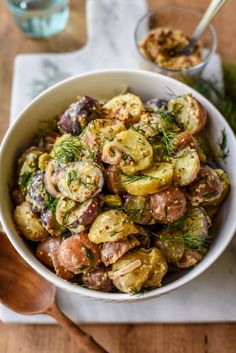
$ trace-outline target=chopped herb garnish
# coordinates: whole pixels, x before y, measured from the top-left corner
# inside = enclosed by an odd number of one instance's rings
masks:
[[[93,161],[94,161],[96,157],[94,152],[89,149],[88,147],[84,146],[81,145],[80,138],[75,136],[69,136],[63,140],[58,144],[55,144],[53,150],[53,156],[57,162],[58,163],[66,163],[76,161],[81,161],[82,157],[86,156]]]
[[[89,189],[91,189],[93,185],[91,181],[83,180],[78,174],[76,170],[71,170],[68,174],[67,184],[70,189],[71,182],[72,183],[74,181],[78,181],[80,184]]]
[[[129,287],[133,293],[130,295],[134,296],[135,295],[139,297],[142,296],[147,293],[155,289],[155,287],[150,287],[139,290],[136,288],[132,286]]]
[[[34,173],[26,172],[24,173],[23,174],[19,176],[18,180],[18,184],[22,189],[24,193],[26,193],[28,184],[33,174]]]
[[[135,182],[141,180],[155,180],[153,179],[159,180],[159,178],[151,176],[152,175],[147,175],[143,174],[135,175],[131,176],[126,174],[121,174],[125,177],[122,180],[117,183],[118,184],[124,183],[127,184]]]
[[[59,198],[54,198],[48,193],[46,193],[45,201],[46,205],[47,208],[50,209],[53,214],[57,213],[56,212],[56,207],[59,200]]]
[[[86,246],[84,244],[83,248],[84,247],[86,254],[87,258],[91,261],[93,262],[95,260],[92,252],[91,249],[90,249]]]

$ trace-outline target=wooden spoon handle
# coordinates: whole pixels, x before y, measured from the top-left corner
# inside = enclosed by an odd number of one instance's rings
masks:
[[[93,337],[88,334],[82,330],[69,319],[65,314],[60,311],[56,305],[57,304],[53,304],[50,308],[47,309],[46,313],[56,319],[56,320],[62,327],[78,344],[81,348],[81,352],[79,353],[109,353],[98,344],[93,338]]]

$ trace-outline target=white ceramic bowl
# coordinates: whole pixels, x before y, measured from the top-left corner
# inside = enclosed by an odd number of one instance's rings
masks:
[[[126,70],[110,70],[89,73],[74,77],[60,83],[44,92],[33,101],[22,111],[17,120],[8,131],[1,146],[0,163],[0,211],[2,224],[11,242],[22,257],[40,274],[55,285],[67,291],[96,299],[119,302],[131,302],[160,296],[173,290],[192,280],[204,271],[220,256],[231,240],[236,230],[236,141],[233,132],[220,113],[201,95],[187,86],[168,77],[144,71]],[[100,98],[107,98],[118,94],[123,86],[128,86],[132,92],[142,97],[144,101],[151,98],[169,98],[170,93],[180,94],[191,92],[200,101],[209,114],[208,135],[214,149],[216,149],[221,130],[225,128],[228,140],[228,146],[230,150],[230,155],[227,160],[222,166],[227,172],[230,178],[231,186],[230,194],[222,206],[216,220],[217,232],[208,252],[202,262],[192,269],[176,274],[169,275],[164,282],[163,286],[145,294],[141,297],[118,293],[104,293],[83,288],[65,281],[54,274],[38,261],[16,230],[12,216],[13,209],[9,194],[9,185],[15,179],[16,161],[21,152],[28,147],[32,136],[36,131],[40,121],[56,116],[66,108],[71,102],[75,101],[77,95],[88,95]]]

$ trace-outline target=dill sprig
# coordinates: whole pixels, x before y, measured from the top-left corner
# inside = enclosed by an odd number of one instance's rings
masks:
[[[151,176],[151,175],[140,174],[138,175],[131,175],[123,174],[121,175],[125,177],[120,181],[116,183],[119,184],[123,183],[128,184],[141,180],[160,180],[160,178]]]
[[[87,155],[90,160],[94,161],[95,159],[95,153],[85,146],[82,146],[79,138],[75,136],[70,135],[59,143],[59,144],[54,145],[53,154],[54,159],[59,163],[66,163],[76,161],[81,161],[82,157]]]
[[[71,170],[68,174],[67,184],[69,188],[70,186],[70,185],[73,181],[77,181],[82,185],[87,188],[90,189],[92,188],[93,184],[91,181],[83,180],[80,175],[79,177],[77,170],[76,172],[76,170]]]
[[[218,157],[224,159],[225,159],[229,156],[230,152],[228,146],[228,142],[227,135],[225,129],[223,129],[222,131],[221,129],[221,134],[219,140],[218,139],[219,150]]]
[[[176,136],[176,133],[172,131],[164,130],[163,128],[162,134],[163,132],[162,140],[161,138],[161,143],[163,146],[165,153],[168,157],[172,157],[173,156],[175,147],[173,141]]]
[[[18,180],[18,184],[24,193],[28,192],[27,191],[27,187],[30,180],[33,174],[34,173],[28,172],[24,172],[23,174],[19,175]]]
[[[155,287],[151,287],[145,288],[139,290],[133,286],[128,287],[130,288],[132,292],[131,296],[136,296],[140,297],[149,292],[155,289]]]
[[[53,214],[57,213],[56,212],[56,207],[59,200],[59,198],[54,198],[48,193],[46,193],[45,201],[46,205],[47,208],[50,209]]]

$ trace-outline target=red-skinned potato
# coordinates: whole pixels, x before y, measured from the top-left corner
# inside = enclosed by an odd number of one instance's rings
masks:
[[[57,253],[61,243],[61,239],[58,237],[51,237],[44,240],[38,244],[36,251],[36,255],[39,260],[46,266],[54,269],[57,275],[66,280],[71,280],[74,276],[74,274],[59,264],[58,260],[57,259]]]
[[[106,182],[109,189],[112,193],[121,195],[127,192],[125,190],[124,188],[121,184],[121,171],[115,166],[108,166],[106,170]]]
[[[197,149],[197,142],[193,135],[189,132],[187,131],[183,131],[185,132],[182,132],[175,137],[173,143],[175,147],[175,152],[177,152],[186,148],[189,147],[193,149]]]
[[[99,268],[85,273],[83,273],[82,278],[83,283],[85,287],[94,290],[105,292],[109,292],[113,289],[113,284],[108,275],[107,271],[103,268]]]
[[[75,234],[63,241],[58,250],[57,258],[60,264],[64,267],[70,271],[74,273],[80,273],[84,271],[90,270],[92,268],[96,268],[100,264],[101,260],[101,255],[100,246],[97,245],[89,241],[87,234],[84,233],[79,235]]]
[[[229,182],[227,177],[223,170],[219,169],[213,169],[208,166],[202,166],[198,174],[197,178],[195,182],[188,186],[187,190],[187,194],[190,201],[192,205],[200,205],[198,204],[206,205],[210,205],[215,206],[219,204],[223,201],[227,194],[229,189]]]
[[[140,244],[138,240],[133,236],[132,238],[132,236],[127,239],[114,242],[103,243],[102,245],[101,252],[101,258],[103,263],[107,266],[114,263],[122,256],[127,252]]]
[[[202,260],[203,256],[199,251],[188,249],[186,249],[181,259],[177,264],[178,268],[185,269],[192,267],[199,263]]]
[[[182,217],[186,210],[186,197],[183,191],[177,186],[171,185],[169,188],[150,196],[150,204],[152,211],[153,217],[159,222],[164,224],[175,221]]]

